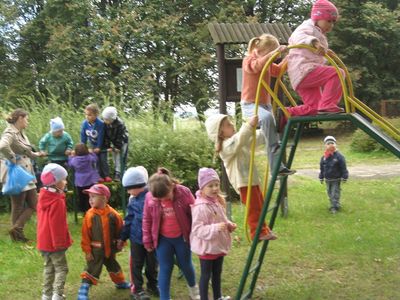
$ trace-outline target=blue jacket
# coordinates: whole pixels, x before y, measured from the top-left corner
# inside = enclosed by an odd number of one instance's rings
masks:
[[[88,139],[92,147],[97,148],[103,148],[104,134],[104,122],[102,121],[98,118],[97,117],[95,121],[92,125],[86,120],[83,121],[81,127],[81,131],[80,133],[81,143],[87,144]]]
[[[320,170],[319,179],[325,179],[329,180],[336,179],[342,179],[340,178],[347,180],[348,178],[348,172],[345,159],[343,155],[337,151],[335,151],[332,155],[327,158],[326,159],[323,155],[320,162]]]
[[[127,208],[128,213],[124,220],[124,225],[121,234],[121,240],[125,241],[129,238],[131,242],[137,243],[139,244],[143,244],[142,235],[142,225],[143,211],[146,193],[149,191],[145,187],[145,190],[135,197],[131,196]]]

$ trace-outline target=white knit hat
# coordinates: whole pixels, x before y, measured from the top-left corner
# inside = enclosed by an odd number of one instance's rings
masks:
[[[126,171],[123,176],[122,180],[122,184],[124,188],[129,189],[140,188],[146,186],[148,181],[148,174],[147,170],[143,167],[141,166],[137,166],[139,167],[132,167],[126,170]]]
[[[324,144],[326,144],[328,142],[334,142],[336,145],[336,139],[332,136],[326,136],[324,140]]]
[[[102,115],[103,119],[110,120],[115,120],[117,117],[117,109],[115,107],[111,106],[110,106],[108,107],[107,107],[103,110]]]
[[[224,119],[228,117],[227,115],[223,114],[216,114],[211,116],[206,120],[205,125],[208,136],[211,141],[216,142],[218,141],[218,136],[221,123]]]
[[[64,128],[64,124],[61,118],[60,117],[56,117],[56,118],[50,120],[50,126],[51,132],[54,132],[65,129]]]
[[[48,163],[43,169],[41,176],[41,181],[44,186],[50,186],[55,184],[60,181],[65,179],[69,175],[68,174],[64,167],[54,163]]]

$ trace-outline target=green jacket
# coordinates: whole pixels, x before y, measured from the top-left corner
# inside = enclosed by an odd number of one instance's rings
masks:
[[[51,132],[46,133],[39,142],[39,147],[40,151],[47,152],[49,161],[67,161],[68,159],[67,155],[65,155],[65,150],[73,150],[73,142],[71,137],[68,133],[64,131],[61,137],[54,137]]]

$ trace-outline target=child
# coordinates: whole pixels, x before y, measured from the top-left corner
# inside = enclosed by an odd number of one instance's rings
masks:
[[[37,248],[41,253],[44,260],[44,270],[43,274],[44,278],[42,300],[60,300],[65,299],[64,293],[64,289],[68,268],[66,257],[66,250],[72,245],[72,240],[68,229],[67,218],[66,200],[64,190],[66,186],[67,171],[61,166],[55,163],[51,163],[45,166],[41,175],[41,180],[44,187],[40,190],[37,208]]]
[[[89,148],[93,149],[93,152],[97,154],[98,158],[98,163],[97,167],[99,172],[100,177],[99,182],[111,182],[112,180],[109,176],[109,171],[107,157],[107,151],[104,147],[104,123],[98,117],[100,112],[99,107],[95,104],[89,104],[85,109],[85,114],[86,120],[82,122],[80,135],[81,139],[81,143],[86,144],[89,140]]]
[[[198,178],[199,191],[197,191],[195,204],[192,207],[192,230],[190,235],[191,251],[199,255],[201,271],[199,287],[200,287],[200,296],[202,300],[208,300],[208,286],[211,277],[212,279],[213,299],[226,300],[231,297],[222,297],[221,288],[221,275],[224,256],[228,253],[231,247],[231,238],[230,233],[236,229],[236,224],[229,221],[226,216],[224,206],[225,200],[221,194],[220,187],[220,180],[218,174],[212,168],[200,168]]]
[[[131,278],[133,279],[132,292],[132,298],[139,300],[150,300],[150,298],[143,289],[143,281],[142,270],[145,264],[145,273],[148,281],[147,286],[148,291],[156,296],[159,296],[157,276],[157,269],[158,263],[154,251],[148,253],[143,245],[142,232],[142,227],[143,209],[145,200],[145,196],[148,190],[146,185],[148,180],[147,170],[142,167],[132,167],[125,172],[122,181],[122,185],[130,195],[129,203],[127,208],[128,213],[124,221],[124,226],[122,230],[120,245],[129,238],[131,243]]]
[[[311,12],[311,19],[304,21],[292,34],[289,40],[289,45],[306,44],[316,48],[317,52],[315,53],[307,49],[296,48],[290,50],[288,57],[288,74],[293,88],[300,96],[304,104],[294,107],[287,108],[289,112],[292,116],[310,115],[320,114],[339,113],[345,111],[337,106],[342,96],[342,91],[341,84],[336,69],[332,66],[327,66],[324,56],[328,51],[328,42],[326,34],[331,31],[338,18],[338,11],[334,4],[326,0],[319,0],[314,3]],[[344,72],[341,71],[344,77]]]
[[[255,102],[257,86],[263,67],[270,57],[277,51],[282,52],[287,47],[280,46],[278,40],[273,36],[268,34],[264,34],[250,40],[248,46],[248,55],[243,59],[242,68],[242,83],[241,104],[242,114],[244,118],[248,118],[254,115],[255,109]],[[260,95],[258,113],[260,127],[267,141],[266,150],[270,164],[271,170],[273,170],[279,151],[279,137],[276,128],[274,117],[271,111],[272,109],[270,95],[263,88]],[[270,84],[271,76],[276,77],[280,71],[282,62],[278,65],[273,63],[268,72],[266,72],[264,79],[267,84]],[[294,173],[281,164],[280,171],[281,175],[290,175]]]
[[[70,156],[68,162],[68,166],[74,170],[74,182],[78,193],[79,205],[80,211],[84,213],[90,208],[89,202],[89,198],[88,194],[84,193],[83,191],[90,188],[91,186],[99,181],[99,175],[96,166],[98,158],[96,154],[90,153],[86,145],[81,143],[75,145],[74,155]]]
[[[322,185],[325,178],[327,193],[331,203],[330,211],[333,215],[341,208],[340,201],[340,195],[341,189],[340,187],[341,181],[346,182],[348,178],[348,171],[346,165],[345,157],[336,149],[336,139],[332,136],[327,136],[324,140],[326,150],[320,161],[320,171],[319,178]]]
[[[164,168],[159,168],[158,172],[152,175],[149,181],[149,191],[146,196],[144,207],[142,228],[143,230],[143,244],[147,251],[151,252],[155,249],[160,268],[158,278],[161,300],[170,300],[170,283],[174,262],[174,256],[176,256],[180,269],[182,270],[188,284],[190,299],[200,299],[198,287],[195,280],[195,272],[192,264],[189,240],[192,222],[190,205],[194,203],[194,197],[189,189],[179,184],[176,180],[172,179],[168,170]]]
[[[125,279],[122,269],[116,259],[116,253],[121,249],[117,249],[117,241],[120,235],[123,224],[122,218],[117,211],[110,207],[107,203],[111,195],[108,187],[102,184],[95,184],[90,189],[83,191],[89,194],[91,207],[85,215],[82,226],[82,237],[81,246],[86,258],[87,264],[85,271],[81,274],[82,282],[78,292],[78,300],[87,300],[90,286],[97,284],[103,265],[105,265],[112,281],[115,283],[116,288],[121,289],[129,289],[130,285]]]
[[[128,146],[128,132],[123,122],[117,115],[117,111],[115,107],[110,106],[105,108],[102,113],[102,116],[105,124],[105,128],[104,147],[109,151],[107,152],[112,152],[113,159],[115,171],[114,176],[114,181],[120,181],[122,162],[125,166],[126,161]],[[111,143],[114,146],[111,149]]]
[[[64,124],[60,116],[50,120],[50,132],[46,133],[39,141],[39,150],[43,156],[47,155],[50,162],[59,164],[64,167],[65,167],[67,163],[68,157],[71,153],[73,148],[73,142],[71,137],[68,133],[64,131]]]
[[[234,126],[227,115],[217,114],[208,118],[205,124],[208,136],[216,145],[216,150],[223,162],[230,182],[236,191],[240,196],[242,203],[246,203],[248,184],[250,157],[250,145],[252,138],[252,129],[257,126],[258,120],[257,116],[251,117],[248,122],[243,124],[239,132],[236,134]],[[263,204],[263,198],[259,184],[259,180],[256,168],[253,168],[253,178],[251,194],[251,203],[249,208],[248,223],[250,229],[250,233],[252,240],[254,238]],[[263,240],[275,240],[277,237],[264,223],[258,239]],[[256,139],[258,144],[265,141],[262,133],[258,129]]]

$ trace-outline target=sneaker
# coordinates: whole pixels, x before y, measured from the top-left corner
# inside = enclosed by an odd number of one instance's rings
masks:
[[[334,207],[331,207],[329,210],[331,214],[336,214],[338,210]]]
[[[151,295],[155,296],[156,297],[160,297],[159,288],[156,286],[157,287],[147,286],[147,292]]]
[[[113,181],[111,177],[108,176],[104,178],[104,182],[112,182]]]
[[[132,299],[139,300],[149,300],[151,299],[149,295],[147,295],[145,291],[141,291],[139,292],[138,292],[132,295],[133,296]]]
[[[54,293],[53,294],[53,295],[51,299],[52,300],[62,300],[66,299],[65,295],[61,295]]]
[[[221,297],[217,299],[219,300],[231,300],[231,297],[229,296],[221,296]]]
[[[195,286],[191,287],[188,286],[189,294],[190,299],[195,300],[200,300],[201,298],[200,299],[199,288],[197,284]]]
[[[116,284],[115,285],[116,288],[119,289],[130,289],[131,285],[130,287],[130,283],[125,281],[125,282],[120,283]]]
[[[279,171],[278,176],[286,176],[295,174],[298,171],[289,169],[286,167],[285,167],[280,170]]]
[[[121,181],[121,177],[119,173],[115,173],[113,180],[117,182]]]
[[[318,110],[318,115],[335,114],[343,113],[344,111],[344,109],[337,106],[334,106],[336,107],[321,109],[322,110]]]
[[[276,240],[278,238],[273,231],[270,231],[268,234],[264,234],[259,237],[259,241],[268,240]]]

